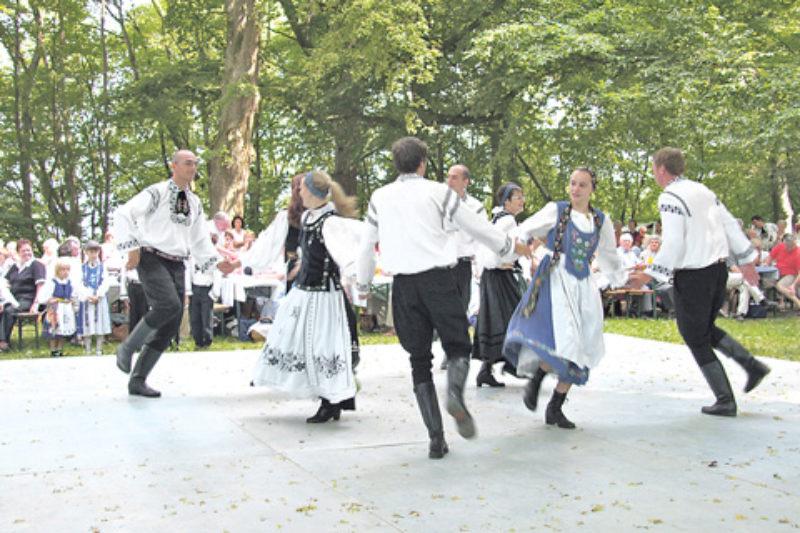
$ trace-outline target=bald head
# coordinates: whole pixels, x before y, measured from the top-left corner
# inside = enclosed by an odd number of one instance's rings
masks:
[[[172,157],[171,167],[173,172],[173,179],[180,188],[185,189],[194,178],[197,172],[198,160],[194,153],[189,150],[182,149],[175,152]]]
[[[464,197],[466,193],[466,188],[470,179],[470,173],[468,168],[462,164],[457,164],[449,168],[446,179],[447,185],[455,191],[460,197]]]

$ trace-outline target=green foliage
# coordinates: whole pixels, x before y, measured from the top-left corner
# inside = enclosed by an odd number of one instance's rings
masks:
[[[259,2],[263,31],[259,53],[259,85],[238,84],[236,94],[259,90],[262,98],[253,137],[257,152],[246,200],[247,226],[260,231],[283,204],[290,177],[309,168],[325,168],[365,205],[371,191],[395,176],[387,149],[397,137],[414,133],[430,144],[429,176],[442,181],[450,165],[463,162],[472,170],[471,192],[490,205],[492,193],[503,181],[519,180],[527,192],[529,214],[550,199],[563,199],[566,179],[573,167],[586,163],[596,168],[602,181],[593,202],[615,219],[655,220],[658,189],[651,176],[649,156],[663,145],[679,146],[687,154],[688,176],[710,185],[736,216],[746,219],[756,213],[773,220],[785,216],[782,195],[800,203],[800,69],[800,6],[776,0],[665,3],[661,1],[548,2],[513,0],[266,0]],[[109,210],[150,183],[169,177],[168,160],[174,149],[188,147],[209,159],[224,98],[220,91],[229,23],[224,4],[214,0],[151,2],[136,6],[109,0],[105,14],[95,0],[13,0],[0,7],[0,238],[97,235],[105,229]],[[196,190],[207,201],[210,176],[206,166]],[[100,43],[103,16],[105,20],[105,47]]]

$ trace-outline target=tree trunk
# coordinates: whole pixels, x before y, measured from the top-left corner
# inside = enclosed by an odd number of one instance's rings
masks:
[[[222,88],[222,101],[219,132],[214,145],[209,167],[210,212],[225,211],[231,214],[243,214],[244,202],[253,155],[252,137],[254,118],[258,108],[259,96],[256,74],[258,54],[260,26],[254,0],[226,0],[226,10],[228,17],[228,32]]]
[[[360,144],[357,138],[359,129],[357,124],[347,121],[342,121],[335,129],[335,148],[336,148],[334,169],[331,177],[340,184],[348,195],[355,195],[357,192],[357,180],[359,156],[358,151]]]

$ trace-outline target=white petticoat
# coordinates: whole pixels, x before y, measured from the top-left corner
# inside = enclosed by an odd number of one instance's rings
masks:
[[[306,291],[294,286],[282,302],[255,366],[253,384],[273,387],[296,396],[325,398],[333,404],[356,396],[356,385],[352,367],[351,340],[344,305],[344,297],[342,291]]]

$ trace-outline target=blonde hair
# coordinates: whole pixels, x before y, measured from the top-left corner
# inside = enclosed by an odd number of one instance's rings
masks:
[[[69,258],[64,257],[60,257],[55,260],[54,264],[54,268],[53,273],[57,276],[60,270],[66,269],[67,271],[71,270],[71,263]]]
[[[334,204],[338,213],[343,216],[352,218],[356,218],[358,214],[356,206],[357,200],[355,196],[347,196],[340,184],[332,179],[326,172],[314,169],[311,173],[311,180],[314,188],[326,194],[330,193],[331,200]]]

